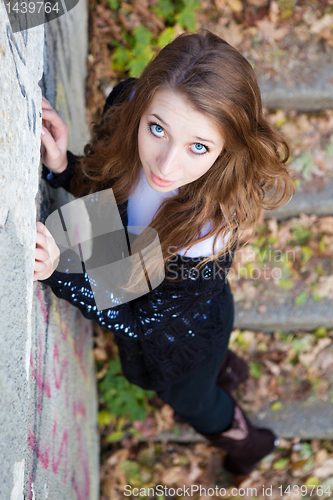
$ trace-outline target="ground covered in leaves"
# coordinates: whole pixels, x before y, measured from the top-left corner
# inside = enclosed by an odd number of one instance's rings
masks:
[[[232,479],[221,467],[223,452],[204,442],[185,444],[177,442],[155,442],[162,431],[171,431],[176,441],[187,426],[175,424],[172,409],[153,396],[145,403],[148,412],[144,421],[137,420],[132,423],[124,417],[114,418],[112,423],[103,417],[104,403],[101,399],[102,472],[102,500],[123,498],[126,484],[143,491],[142,498],[159,498],[150,494],[148,489],[160,484],[174,489],[193,486],[192,495],[184,498],[227,498],[234,495],[235,483],[241,494],[234,498],[262,499],[295,498],[333,498],[333,446],[331,440],[301,441],[300,437],[293,439],[282,439],[278,450],[264,459],[250,477]],[[265,294],[273,290],[274,297],[279,297],[279,292],[294,291],[295,307],[310,297],[320,300],[324,297],[333,299],[332,274],[333,217],[302,216],[284,222],[268,219],[258,226],[255,236],[237,252],[233,266],[235,273],[230,272],[230,281],[236,302],[244,300],[244,289],[247,293],[248,306],[265,307]],[[283,411],[284,403],[296,401],[306,404],[321,400],[333,403],[333,332],[321,327],[313,332],[286,333],[280,330],[273,333],[233,330],[229,347],[249,362],[250,376],[235,392],[236,398],[246,412],[259,414],[268,403],[272,411]],[[96,357],[100,363],[99,377],[103,376],[107,363],[117,355],[112,339],[96,328]],[[254,270],[262,271],[263,262],[268,272],[280,268],[278,276],[267,275],[270,279],[255,279]],[[226,489],[224,496],[211,494],[216,487]],[[283,259],[271,258],[278,248]],[[263,484],[267,488],[272,486],[272,493],[262,493]],[[175,494],[163,498],[182,498]],[[287,260],[284,255],[294,256]],[[250,286],[254,291],[249,294]]]
[[[187,444],[154,441],[160,432],[170,430],[177,440],[181,428],[175,424],[172,410],[154,396],[129,387],[121,376],[117,352],[109,332],[104,332],[95,326],[95,353],[98,369],[98,378],[101,383],[111,362],[108,378],[115,391],[107,399],[103,390],[100,399],[100,425],[102,444],[101,479],[101,500],[135,498],[124,486],[143,488],[141,498],[198,498],[297,499],[333,498],[333,446],[331,440],[301,441],[300,437],[290,440],[282,439],[278,450],[267,457],[249,477],[237,479],[238,495],[232,480],[221,468],[223,452],[203,442]],[[333,0],[203,0],[196,16],[196,28],[205,27],[227,40],[247,57],[259,75],[266,75],[275,82],[282,81],[288,86],[298,83],[314,84],[317,76],[333,58]],[[229,277],[235,300],[245,308],[257,307],[259,313],[264,313],[272,301],[292,301],[295,307],[310,300],[333,299],[333,217],[302,216],[278,223],[274,218],[263,221],[253,238],[237,252]],[[230,347],[248,360],[251,375],[236,392],[236,397],[247,412],[260,412],[263,404],[268,402],[272,410],[281,410],[286,401],[333,401],[333,332],[319,327],[315,332],[299,332],[291,334],[280,331],[272,333],[233,330]],[[90,33],[87,90],[87,123],[99,118],[106,97],[114,85],[130,75],[114,67],[114,39],[121,44],[136,27],[145,26],[156,38],[169,26],[158,15],[154,5],[170,9],[169,0],[90,0]],[[324,189],[333,173],[333,113],[331,109],[313,113],[278,110],[266,110],[267,118],[291,146],[291,161],[296,187],[308,192]],[[162,495],[147,490],[158,485],[166,486],[171,489]],[[178,495],[170,488],[184,488],[193,487],[191,494]],[[128,407],[132,407],[132,418],[122,415]],[[220,489],[217,497],[208,487]],[[117,416],[108,410],[110,406],[117,409]],[[317,72],[308,70],[313,64],[317,65]],[[181,27],[175,24],[175,33],[181,33]],[[127,400],[122,400],[119,394],[126,394]],[[221,488],[226,488],[224,497]]]
[[[267,308],[274,303],[285,303],[290,302],[296,306],[305,303],[310,298],[317,302],[324,298],[333,299],[333,217],[329,216],[323,217],[302,215],[283,222],[277,222],[275,218],[271,218],[257,227],[256,236],[248,243],[237,251],[228,277],[231,282],[236,302],[242,302],[243,308],[248,309],[258,306],[258,314],[266,312]]]
[[[150,493],[148,488],[154,488],[158,485],[168,486],[170,494],[163,498],[181,498],[177,495],[172,495],[172,488],[193,487],[192,494],[183,498],[226,498],[230,497],[251,499],[278,498],[333,498],[333,446],[331,440],[302,441],[298,438],[291,440],[282,439],[278,450],[265,458],[250,477],[238,477],[236,483],[221,468],[222,452],[205,443],[185,444],[170,442],[153,442],[160,431],[173,429],[176,437],[178,428],[174,422],[172,411],[166,404],[159,408],[153,406],[144,422],[134,421],[135,437],[131,434],[129,422],[123,426],[128,430],[118,444],[108,444],[108,438],[117,424],[102,427],[102,499],[123,499],[126,485],[143,491],[141,498],[158,498]],[[328,350],[333,338],[333,332],[327,332],[324,338],[321,331],[305,340],[301,333],[287,336],[276,332],[272,339],[268,335],[234,331],[231,346],[250,361],[251,376],[237,392],[243,407],[255,411],[260,409],[263,401],[269,400],[273,408],[280,409],[285,399],[328,397],[332,398],[332,370],[329,377],[319,375],[329,368],[325,363],[331,355],[329,364],[332,368],[332,350]],[[262,493],[263,485],[272,488],[267,496]],[[216,487],[225,494],[215,495],[211,494]],[[235,496],[235,483],[240,494]],[[200,495],[200,487],[208,492]],[[147,442],[139,443],[143,437]],[[307,349],[311,344],[313,351]]]
[[[174,422],[172,409],[154,396],[141,400],[137,393],[130,404],[141,408],[143,404],[147,412],[145,419],[132,422],[124,416],[110,416],[101,396],[100,424],[102,443],[102,499],[124,499],[125,486],[137,488],[131,498],[141,490],[143,498],[160,498],[149,489],[159,485],[170,488],[164,498],[244,498],[253,499],[279,498],[312,499],[333,498],[333,446],[331,440],[317,440],[305,441],[299,436],[293,439],[282,439],[278,450],[265,458],[249,477],[231,478],[222,468],[223,452],[205,443],[157,442],[162,431],[170,431],[176,441],[187,427]],[[253,237],[237,251],[230,275],[230,281],[235,300],[242,302],[245,307],[256,307],[262,312],[272,300],[283,300],[283,293],[290,293],[295,307],[309,300],[333,299],[332,265],[333,245],[333,217],[302,216],[278,223],[274,218],[262,221]],[[245,411],[259,415],[268,404],[272,411],[283,411],[284,405],[293,401],[305,404],[320,401],[333,402],[333,332],[320,327],[313,332],[286,333],[279,330],[270,334],[248,330],[233,330],[229,347],[248,361],[251,376],[235,391],[235,396]],[[95,353],[99,368],[98,378],[103,379],[108,363],[115,363],[117,352],[112,337],[96,327]],[[191,496],[171,494],[176,488],[192,487]],[[113,395],[111,406],[123,404]],[[263,485],[273,489],[263,494]],[[240,494],[235,496],[235,487],[239,488]],[[212,494],[217,486],[219,495]]]

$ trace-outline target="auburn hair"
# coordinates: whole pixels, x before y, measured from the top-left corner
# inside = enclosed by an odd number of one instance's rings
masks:
[[[287,142],[276,133],[263,114],[261,95],[254,70],[244,56],[228,43],[208,30],[201,30],[196,33],[182,33],[162,49],[148,64],[139,78],[129,85],[128,98],[112,106],[104,115],[100,123],[94,123],[91,142],[84,147],[85,156],[79,161],[71,185],[73,195],[80,196],[111,188],[118,205],[127,200],[133,193],[139,181],[141,166],[138,150],[138,130],[141,117],[158,89],[167,89],[185,97],[194,108],[214,121],[224,140],[224,146],[219,156],[206,173],[196,180],[178,189],[178,194],[163,201],[150,226],[158,232],[164,263],[179,251],[216,234],[214,249],[217,238],[231,234],[224,247],[219,251],[199,262],[199,268],[208,261],[215,260],[231,250],[242,231],[255,228],[263,209],[271,210],[288,202],[294,193],[294,184],[286,165],[290,152]],[[202,237],[197,236],[208,221],[212,223],[210,232]]]

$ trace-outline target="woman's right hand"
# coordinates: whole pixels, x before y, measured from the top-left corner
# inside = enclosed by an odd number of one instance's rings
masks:
[[[36,239],[35,260],[33,281],[40,280],[44,280],[48,278],[52,275],[59,263],[60,251],[52,235],[43,223],[37,221],[36,226]]]
[[[56,174],[59,174],[65,170],[67,166],[67,154],[68,136],[69,128],[53,108],[47,99],[42,95],[42,126],[41,139],[42,143],[41,148],[41,153],[43,164]]]

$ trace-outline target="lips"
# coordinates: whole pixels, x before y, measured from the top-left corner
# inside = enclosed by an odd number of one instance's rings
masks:
[[[166,187],[171,185],[176,181],[167,181],[162,179],[158,177],[152,172],[151,173],[152,180],[157,186],[162,187]]]

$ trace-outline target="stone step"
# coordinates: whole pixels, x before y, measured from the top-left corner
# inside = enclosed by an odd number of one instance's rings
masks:
[[[317,42],[304,54],[304,47],[295,40],[295,46],[300,45],[297,47],[302,57],[294,57],[292,61],[292,71],[288,71],[287,56],[285,52],[281,61],[282,53],[276,55],[277,60],[271,62],[271,67],[280,68],[280,71],[270,72],[258,61],[254,61],[255,70],[258,78],[264,105],[268,109],[294,109],[300,112],[313,112],[328,109],[333,109],[333,52],[324,51]],[[333,215],[333,178],[331,177],[324,189],[315,189],[311,192],[307,192],[304,188],[298,187],[292,200],[286,205],[276,210],[270,211],[265,211],[265,217],[275,217],[280,220],[299,215],[300,213],[321,215]]]
[[[267,427],[273,430],[280,438],[289,439],[300,437],[302,440],[321,439],[332,439],[333,433],[333,406],[332,402],[319,400],[311,403],[293,401],[284,403],[283,407],[277,411],[272,411],[268,406],[263,408],[259,413],[248,415],[252,423],[259,427]],[[205,442],[207,440],[203,436],[195,432],[193,428],[186,424],[180,424],[170,431],[163,431],[156,435],[150,438],[142,437],[138,439],[142,442],[152,441],[157,442],[166,442],[189,443]]]
[[[243,330],[247,329],[269,333],[277,330],[281,330],[285,332],[312,331],[320,327],[324,327],[328,329],[333,329],[333,301],[329,299],[324,298],[317,302],[310,298],[304,303],[300,305],[294,305],[294,298],[290,292],[285,291],[284,300],[279,303],[274,297],[270,300],[261,299],[259,304],[249,308],[245,308],[241,302],[235,302],[235,315],[234,328]]]
[[[325,188],[321,190],[315,190],[312,192],[307,192],[301,186],[297,188],[295,194],[289,203],[280,208],[273,210],[264,212],[264,218],[274,217],[278,220],[282,220],[297,216],[301,213],[308,215],[314,214],[320,216],[333,215],[333,178],[329,178],[328,182]]]
[[[285,402],[280,410],[274,411],[267,407],[262,409],[260,413],[256,415],[250,416],[251,420],[256,426],[272,428],[279,436],[287,439],[299,437],[305,440],[316,439],[332,439],[333,433],[333,405],[331,401],[326,401],[318,400],[311,403],[300,402],[296,401]]]
[[[305,112],[316,111],[333,108],[333,64],[328,64],[320,73],[316,75],[316,81],[312,84],[296,84],[293,86],[287,86],[283,81],[275,82],[270,78],[266,79],[265,76],[259,76],[259,84],[261,89],[264,106],[269,109],[277,108],[288,109],[294,109]]]
[[[284,54],[283,58],[277,54],[276,59],[271,61],[271,66],[279,69],[277,71],[268,73],[266,68],[258,61],[254,62],[255,71],[257,75],[263,99],[264,106],[270,109],[276,108],[289,109],[294,109],[305,112],[314,111],[318,111],[324,109],[333,109],[333,56],[332,51],[324,52],[318,43],[311,47],[312,54],[307,54],[303,58],[292,57],[292,71],[288,68],[288,64],[284,64],[288,59],[288,55]]]

